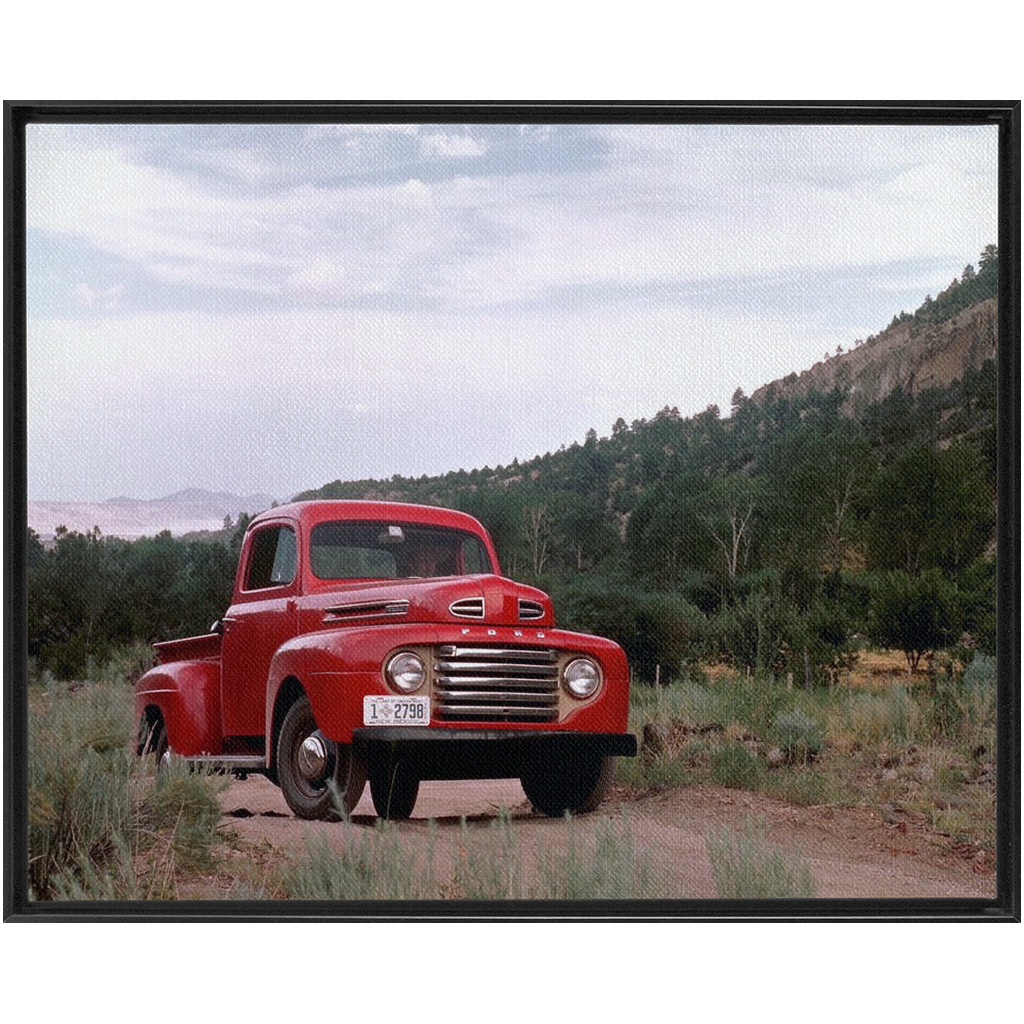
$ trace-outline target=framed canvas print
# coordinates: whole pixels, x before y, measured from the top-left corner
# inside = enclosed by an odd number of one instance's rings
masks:
[[[8,104],[6,410],[8,879],[5,915],[28,919],[512,919],[1003,918],[1019,911],[1019,384],[1019,104],[432,104],[141,104]]]

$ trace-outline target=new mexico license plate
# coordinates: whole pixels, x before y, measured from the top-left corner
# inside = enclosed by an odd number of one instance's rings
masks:
[[[430,698],[425,696],[382,696],[366,695],[364,699],[363,717],[365,726],[390,726],[394,725],[415,726],[428,726],[430,719]]]

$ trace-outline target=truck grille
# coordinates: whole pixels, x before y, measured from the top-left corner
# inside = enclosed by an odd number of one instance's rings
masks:
[[[445,721],[500,721],[523,722],[555,721],[558,715],[558,668],[555,652],[549,649],[528,647],[510,648],[479,646],[442,645],[436,649],[433,680],[436,718]]]

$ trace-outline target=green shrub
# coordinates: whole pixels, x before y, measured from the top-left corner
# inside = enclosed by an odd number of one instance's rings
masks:
[[[820,771],[805,768],[769,774],[765,791],[778,798],[799,806],[814,806],[833,803],[839,798],[836,784],[832,777]]]
[[[864,747],[887,743],[903,745],[913,742],[923,732],[923,716],[921,708],[904,685],[891,685],[877,692],[857,691],[838,691],[827,706],[825,734],[846,748],[856,744]]]
[[[52,886],[52,899],[59,901],[108,900],[125,900],[138,901],[153,897],[155,892],[141,881],[136,871],[134,861],[136,852],[122,834],[116,833],[111,838],[109,855],[100,863],[89,856],[81,855],[71,864],[59,865]]]
[[[777,717],[791,706],[794,696],[772,678],[745,678],[737,675],[721,680],[716,689],[719,699],[720,721],[726,725],[734,723],[744,726],[758,737],[764,738],[769,734]]]
[[[729,741],[712,751],[709,775],[710,781],[729,788],[742,789],[757,791],[763,787],[766,770],[762,761],[741,743],[734,741]]]
[[[452,882],[454,891],[460,898],[477,900],[486,899],[521,899],[529,896],[520,849],[513,835],[510,816],[503,808],[484,832],[471,830],[464,816],[460,824],[460,844]]]
[[[700,780],[700,774],[696,763],[702,759],[707,747],[707,743],[693,743],[685,746],[677,752],[666,752],[650,760],[641,757],[620,759],[616,767],[616,781],[625,786],[641,790],[675,788],[692,784]]]
[[[955,681],[948,679],[937,685],[933,695],[927,699],[926,712],[926,720],[931,738],[937,741],[951,739],[959,735],[964,719],[964,709],[958,691],[959,687]]]
[[[134,685],[137,681],[154,663],[154,651],[152,645],[142,642],[134,642],[117,647],[113,650],[104,667],[96,676],[112,683]]]
[[[995,751],[998,701],[997,663],[995,657],[982,653],[977,653],[966,669],[962,678],[963,722],[964,740],[973,746],[984,745],[991,751]]]
[[[808,714],[798,707],[781,712],[776,718],[772,729],[777,743],[789,762],[805,764],[817,757],[823,747],[823,739],[819,725]]]
[[[995,659],[985,654],[977,654],[961,677],[951,673],[936,682],[933,693],[924,699],[926,724],[932,738],[968,747],[983,746],[990,750],[994,747],[998,696]]]
[[[732,606],[723,606],[709,622],[708,632],[712,649],[718,657],[747,674],[771,674],[784,672],[785,659],[782,653],[794,625],[794,615],[784,604],[766,593],[754,592],[745,600]]]

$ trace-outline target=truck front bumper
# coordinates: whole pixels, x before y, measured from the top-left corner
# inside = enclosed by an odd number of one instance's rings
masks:
[[[425,780],[445,780],[483,778],[520,778],[525,770],[545,764],[562,769],[595,756],[636,756],[637,740],[632,734],[609,734],[605,733],[432,728],[390,727],[356,728],[353,732],[353,750],[370,768],[399,763],[418,778]]]

